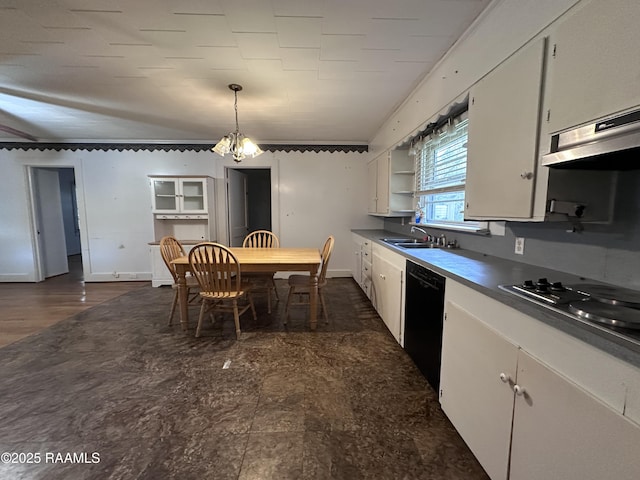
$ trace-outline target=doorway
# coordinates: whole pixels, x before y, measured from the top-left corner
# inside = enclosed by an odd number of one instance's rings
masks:
[[[228,246],[241,246],[246,235],[253,231],[262,229],[272,231],[271,174],[271,168],[233,168],[227,167],[225,171],[227,191]]]
[[[33,218],[33,230],[35,253],[36,281],[42,281],[49,278],[70,273],[82,279],[82,266],[80,232],[76,192],[75,171],[72,167],[60,168],[36,167],[28,167]]]

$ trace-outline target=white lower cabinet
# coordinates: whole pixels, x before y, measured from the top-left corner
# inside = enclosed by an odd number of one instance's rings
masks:
[[[607,478],[619,480],[636,480],[640,478],[640,428],[575,385],[521,350],[518,362],[517,384],[523,393],[516,396],[515,402],[511,452],[510,478],[516,480],[556,479],[569,480],[598,480]]]
[[[371,264],[372,256],[372,241],[356,234],[352,234],[353,242],[354,258],[352,266],[352,274],[354,279],[365,293],[368,298],[371,298],[371,290],[372,280],[371,282],[372,268]]]
[[[406,261],[404,257],[394,253],[384,247],[377,245],[373,245],[372,276],[371,301],[387,327],[399,344],[403,345],[404,317],[404,282]]]
[[[442,408],[488,474],[492,479],[533,480],[563,479],[600,480],[604,478],[640,479],[640,427],[537,359],[488,326],[484,322],[453,302],[447,301],[444,326],[440,399]]]
[[[172,285],[174,281],[172,276],[165,264],[161,254],[159,244],[153,244],[149,246],[150,250],[151,263],[152,267],[152,287],[159,287],[163,285]],[[182,241],[183,248],[188,253],[191,248],[196,245],[200,241]]]
[[[484,325],[469,313],[449,301],[445,307],[440,388],[440,400],[442,408],[492,480],[507,479],[514,392],[500,380],[500,374],[516,379],[518,348]]]

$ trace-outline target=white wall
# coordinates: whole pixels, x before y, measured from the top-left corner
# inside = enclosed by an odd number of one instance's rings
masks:
[[[0,150],[0,160],[3,166],[3,187],[0,191],[0,233],[3,248],[0,252],[0,281],[35,281],[35,267],[31,231],[29,194],[26,182],[26,166],[75,167],[85,277],[87,281],[106,281],[129,280],[133,274],[140,279],[150,279],[151,265],[147,242],[154,240],[148,175],[208,175],[217,178],[218,187],[223,187],[224,166],[243,166],[252,165],[272,168],[274,221],[274,229],[279,235],[284,246],[321,246],[328,234],[336,235],[336,244],[330,267],[334,275],[348,274],[351,265],[350,228],[381,228],[383,222],[366,214],[366,156],[358,153],[267,153],[253,160],[246,160],[239,165],[208,152],[170,152],[126,151],[94,152],[12,151]],[[225,205],[219,204],[219,219],[224,220]],[[218,188],[218,200],[224,199],[224,188]],[[222,224],[218,231],[227,231]]]

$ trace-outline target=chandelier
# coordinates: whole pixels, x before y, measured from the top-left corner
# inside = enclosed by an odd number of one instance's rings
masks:
[[[238,114],[237,97],[237,93],[242,90],[242,86],[237,84],[231,84],[227,86],[234,92],[235,102],[234,100],[235,116],[235,131],[225,136],[211,149],[216,153],[222,156],[226,154],[231,153],[235,162],[239,162],[247,156],[254,157],[264,153],[257,144],[239,132]]]

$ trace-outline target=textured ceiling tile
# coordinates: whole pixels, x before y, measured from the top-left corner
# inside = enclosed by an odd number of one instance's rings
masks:
[[[276,22],[278,29],[278,41],[280,47],[293,47],[320,48],[321,24],[322,18],[307,18],[277,17]]]
[[[272,0],[274,15],[279,16],[314,17],[322,17],[327,10],[325,1],[306,2],[298,0]]]
[[[241,55],[245,59],[272,59],[279,58],[279,48],[277,35],[274,33],[234,33]]]
[[[308,71],[317,71],[319,67],[319,61],[320,49],[310,48],[282,48],[280,52],[282,60],[282,66],[285,71],[297,70]]]
[[[354,61],[358,60],[365,41],[365,37],[361,35],[322,35],[321,46],[320,59],[324,61],[332,61],[347,60]]]
[[[224,2],[224,11],[228,20],[230,28],[234,32],[276,33],[277,29],[273,11],[271,7],[271,2],[267,2],[262,0],[236,0],[228,2]]]

